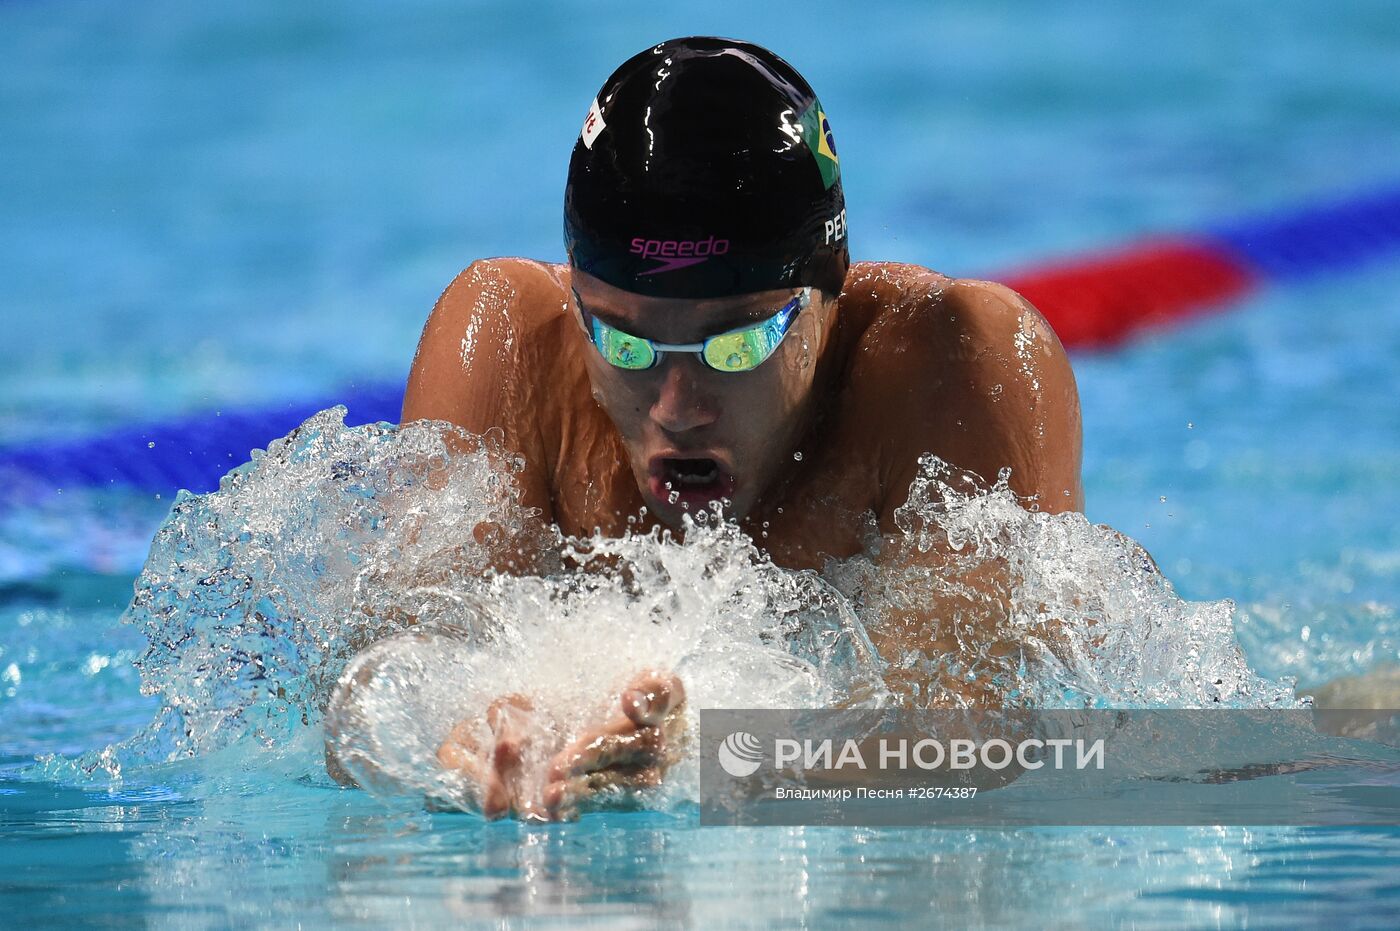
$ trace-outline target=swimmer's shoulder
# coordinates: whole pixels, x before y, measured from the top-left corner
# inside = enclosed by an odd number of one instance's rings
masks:
[[[1079,480],[1080,415],[1077,389],[1066,352],[1045,318],[1023,297],[999,282],[953,278],[914,264],[857,263],[848,275],[842,301],[851,300],[856,334],[848,355],[850,386],[862,411],[878,410],[885,429],[886,486],[893,495],[907,489],[921,453],[932,452],[991,481],[1003,467],[1012,469],[1012,488],[1023,494],[1054,495],[1056,504],[1080,501]]]
[[[898,367],[924,367],[932,364],[959,369],[973,369],[1001,350],[1033,351],[1045,357],[1066,355],[1049,323],[1027,300],[1007,286],[992,281],[954,278],[919,265],[903,263],[863,262],[852,264],[842,295],[843,317],[849,308],[856,335],[855,344],[869,354],[878,344],[882,367],[894,360]]]
[[[564,315],[567,269],[563,266],[519,257],[498,257],[477,260],[458,273],[440,295],[424,335],[445,331],[449,337],[457,334],[463,325],[486,326],[494,318],[509,326],[511,333],[530,333],[548,327]]]
[[[497,425],[508,432],[521,427],[521,419],[537,422],[551,393],[544,389],[544,379],[560,377],[560,354],[567,351],[567,269],[561,266],[522,258],[492,258],[475,261],[454,277],[439,298],[424,327],[410,373],[402,420],[443,419],[478,433]]]
[[[476,261],[459,273],[441,294],[424,327],[409,377],[401,419],[405,423],[420,420],[446,421],[478,435],[498,430],[506,448],[523,457],[527,466],[518,477],[524,505],[537,509],[545,522],[554,520],[552,475],[559,460],[559,438],[571,399],[590,398],[580,354],[568,332],[566,267],[520,258],[493,258]]]

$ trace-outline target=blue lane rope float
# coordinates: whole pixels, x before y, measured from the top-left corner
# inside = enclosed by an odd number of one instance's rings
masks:
[[[1319,204],[1206,229],[1198,241],[1235,259],[1262,278],[1271,281],[1286,281],[1345,271],[1400,251],[1400,187],[1368,193],[1344,200]]]
[[[1046,316],[1067,347],[1079,349],[1112,347],[1143,328],[1161,325],[1222,306],[1261,285],[1347,271],[1365,263],[1400,253],[1400,188],[1393,188],[1220,225],[1193,235],[1164,238],[999,277],[1030,300]],[[348,407],[347,423],[398,421],[404,386],[398,382],[354,386],[334,396],[308,399],[260,408],[204,413],[178,419],[126,427],[77,440],[0,448],[0,476],[20,476],[55,488],[118,486],[162,492],[183,488],[198,492],[213,490],[224,473],[248,460],[251,450],[287,433],[314,412],[342,403]]]
[[[0,450],[0,474],[29,476],[56,488],[119,486],[162,492],[183,488],[200,493],[217,488],[220,477],[249,459],[251,450],[284,435],[312,414],[340,403],[347,407],[346,423],[398,422],[404,390],[403,383],[382,383],[358,386],[340,394],[260,408],[203,413],[185,418],[130,426],[86,438]]]

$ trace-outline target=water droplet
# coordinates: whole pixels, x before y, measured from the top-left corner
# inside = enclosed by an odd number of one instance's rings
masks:
[[[803,460],[803,453],[800,451],[795,451],[793,455],[793,459],[799,462]]]
[[[675,504],[679,499],[679,491],[672,490],[668,496],[668,503]]]
[[[1194,429],[1194,423],[1192,422],[1187,422],[1187,429]]]
[[[1159,501],[1162,503],[1166,503],[1167,499],[1168,498],[1164,495],[1160,496],[1159,497]]]
[[[151,449],[155,448],[155,444],[156,445],[154,441],[147,442],[147,446],[150,450]]]
[[[725,360],[726,367],[733,369],[734,368],[738,368],[742,362],[741,356],[737,353],[730,353]]]

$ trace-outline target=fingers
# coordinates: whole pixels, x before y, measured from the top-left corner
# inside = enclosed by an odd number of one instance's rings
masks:
[[[489,706],[486,713],[487,722],[496,740],[491,752],[491,763],[503,776],[517,771],[533,735],[532,704],[527,698],[517,695],[509,695],[498,699]]]
[[[662,762],[667,743],[665,728],[684,706],[685,692],[678,678],[668,673],[647,670],[635,678],[621,694],[618,710],[601,725],[586,731],[553,759],[548,776],[551,782],[611,767],[648,767]]]
[[[671,674],[652,670],[641,673],[623,692],[621,703],[623,714],[637,725],[660,725],[668,714],[680,709],[685,704],[685,691],[679,679]]]
[[[605,721],[587,730],[553,756],[543,774],[527,758],[554,741],[553,730],[541,723],[529,698],[519,693],[500,697],[487,708],[485,718],[492,737],[485,747],[476,734],[477,722],[463,722],[453,729],[436,754],[443,766],[462,775],[478,788],[482,813],[492,819],[514,811],[523,818],[554,819],[573,816],[582,800],[605,789],[642,789],[658,785],[669,763],[668,750],[678,727],[683,727],[684,689],[677,676],[649,669],[635,677],[619,695],[619,702]]]
[[[576,816],[579,804],[596,793],[609,789],[621,789],[636,790],[655,787],[661,783],[662,771],[656,766],[636,767],[616,766],[601,770],[562,778],[549,783],[542,794],[543,813],[551,820],[567,820]]]
[[[498,699],[487,709],[487,721],[496,739],[491,754],[491,763],[496,782],[501,788],[499,799],[488,792],[488,798],[483,804],[483,811],[490,818],[513,809],[523,818],[539,817],[537,803],[530,796],[527,785],[525,761],[526,754],[539,736],[540,727],[533,712],[533,704],[526,696],[508,695]],[[492,803],[488,812],[488,802]]]
[[[465,721],[455,726],[447,738],[438,749],[437,756],[443,766],[450,769],[457,769],[470,763],[471,759],[479,754],[479,746],[475,735]]]
[[[584,734],[553,758],[547,775],[550,782],[614,767],[642,767],[655,765],[660,759],[665,745],[664,736],[660,728],[649,726],[641,727],[621,716],[608,725]]]
[[[575,817],[579,804],[598,792],[610,788],[642,788],[659,784],[661,777],[661,764],[665,742],[661,729],[653,726],[639,727],[631,720],[620,714],[606,725],[585,734],[553,758],[547,777],[547,782],[541,797],[544,813],[551,821]]]
[[[534,736],[533,705],[526,696],[508,695],[498,699],[488,707],[485,718],[495,740],[488,751],[484,752],[474,730],[473,722],[463,721],[456,726],[437,751],[438,760],[445,768],[458,772],[477,788],[482,812],[489,820],[508,814],[513,808],[524,816],[531,814],[539,807],[527,798],[521,784],[522,763]]]
[[[516,693],[499,697],[488,706],[486,714],[488,724],[494,733],[509,720],[517,719],[524,713],[532,712],[534,707],[530,697]]]
[[[496,770],[481,752],[479,744],[468,722],[462,722],[456,726],[437,751],[437,758],[444,767],[460,774],[477,789],[483,814],[492,820],[508,812],[511,796]]]
[[[553,758],[547,776],[548,781],[541,799],[547,814],[552,818],[570,817],[582,801],[604,789],[641,789],[658,785],[667,766],[668,735],[685,704],[685,691],[678,678],[668,673],[649,670],[636,676],[622,692],[617,710],[602,724],[585,732]]]

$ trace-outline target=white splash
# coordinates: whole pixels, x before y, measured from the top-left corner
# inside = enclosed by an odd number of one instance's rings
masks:
[[[227,477],[215,494],[179,498],[154,542],[125,619],[143,630],[151,645],[139,662],[145,692],[161,696],[165,708],[145,734],[82,761],[84,768],[118,774],[122,765],[187,757],[238,744],[306,754],[306,732],[318,733],[329,690],[358,650],[412,626],[432,636],[404,638],[378,677],[371,721],[355,730],[361,753],[429,795],[445,787],[432,751],[456,722],[479,719],[493,697],[524,691],[565,730],[579,728],[640,668],[669,668],[685,682],[690,708],[863,706],[895,700],[921,706],[975,703],[981,694],[1032,707],[1133,707],[1272,706],[1297,704],[1290,687],[1252,674],[1235,642],[1229,602],[1184,603],[1132,540],[1078,516],[1031,513],[1001,483],[987,491],[935,459],[928,460],[899,516],[900,533],[863,556],[830,565],[823,574],[780,570],[734,526],[715,522],[689,528],[684,545],[661,532],[579,540],[535,537],[550,556],[538,575],[510,575],[491,568],[501,540],[531,531],[514,484],[522,463],[503,451],[499,436],[474,437],[443,423],[345,428],[342,407],[320,413]],[[922,608],[930,629],[919,647],[879,657],[871,645],[899,643],[899,627]],[[966,580],[993,570],[995,585],[969,588]],[[319,754],[310,753],[305,770],[320,772]],[[930,621],[927,604],[945,606]]]

